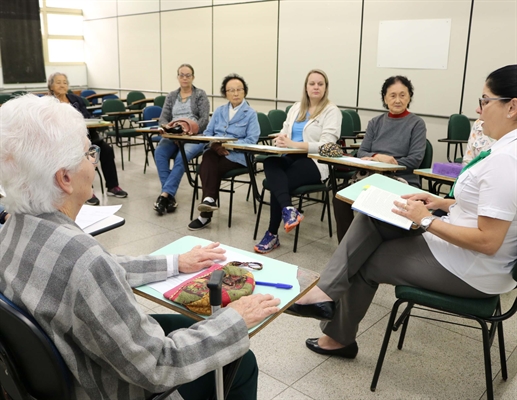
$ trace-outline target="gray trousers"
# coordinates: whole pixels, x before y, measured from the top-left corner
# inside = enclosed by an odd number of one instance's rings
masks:
[[[355,341],[360,321],[364,318],[380,283],[418,287],[446,294],[470,298],[491,297],[475,289],[447,270],[435,259],[422,235],[422,229],[407,231],[379,221],[362,214],[358,214],[321,275],[318,287],[336,302],[336,312],[332,321],[320,323],[323,333],[345,346]]]

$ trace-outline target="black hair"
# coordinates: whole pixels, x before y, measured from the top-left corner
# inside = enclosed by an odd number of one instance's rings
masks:
[[[414,88],[411,82],[407,77],[398,75],[396,76],[392,76],[385,80],[382,87],[381,92],[381,98],[384,108],[388,109],[388,106],[384,100],[385,97],[390,86],[398,82],[402,83],[408,89],[410,100],[408,104],[408,109],[411,102],[412,98],[414,94]]]
[[[223,97],[226,97],[226,87],[227,83],[231,80],[237,79],[238,80],[243,84],[245,97],[248,93],[248,86],[245,81],[244,78],[237,74],[233,73],[228,75],[223,79],[222,84],[220,89],[220,93],[221,93]]]
[[[498,69],[489,74],[486,80],[486,85],[494,95],[499,96],[497,97],[517,98],[517,64],[513,64]],[[508,102],[511,100],[500,100],[504,102]]]

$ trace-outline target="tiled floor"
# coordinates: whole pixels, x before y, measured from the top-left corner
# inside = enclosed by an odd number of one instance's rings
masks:
[[[318,336],[320,332],[317,321],[297,318],[283,314],[251,340],[251,347],[257,357],[260,369],[259,400],[279,400],[398,399],[481,399],[486,397],[480,331],[413,319],[409,327],[403,351],[396,350],[397,333],[393,335],[376,392],[371,392],[369,388],[388,317],[394,298],[393,287],[381,286],[367,315],[360,327],[358,342],[360,350],[357,358],[352,361],[315,354],[305,348],[304,339]],[[121,168],[118,148],[116,152],[120,186],[129,193],[128,199],[101,198],[99,183],[96,179],[96,193],[101,199],[101,204],[124,204],[119,214],[127,220],[125,226],[96,237],[112,253],[134,255],[147,254],[185,235],[193,235],[252,251],[255,242],[252,237],[255,219],[251,202],[245,202],[246,188],[240,188],[234,203],[232,227],[227,227],[228,195],[223,193],[221,210],[215,213],[212,224],[204,230],[192,233],[188,228],[192,190],[184,179],[177,195],[179,206],[175,214],[160,217],[152,210],[152,205],[161,190],[153,160],[143,175],[143,152],[140,147],[132,150],[132,162],[125,161],[125,172]],[[292,252],[294,234],[280,233],[281,247],[270,253],[271,257],[320,272],[337,245],[336,237],[328,238],[327,221],[319,222],[320,204],[307,209],[301,228],[297,254]],[[501,380],[497,349],[493,348],[493,373],[496,399],[517,399],[517,316],[504,325],[509,377],[506,382]],[[140,297],[140,303],[145,311],[155,313],[167,313],[167,309]],[[268,209],[264,209],[258,236],[267,229]],[[516,293],[504,296],[505,303],[512,303]]]

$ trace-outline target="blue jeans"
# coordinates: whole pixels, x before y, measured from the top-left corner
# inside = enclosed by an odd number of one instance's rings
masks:
[[[162,192],[166,192],[170,195],[175,196],[183,175],[185,171],[185,167],[179,147],[173,140],[162,138],[158,146],[155,151],[155,161],[162,187]],[[192,160],[196,156],[202,152],[204,145],[203,143],[199,144],[185,144],[184,147],[186,156],[188,161]],[[169,165],[171,157],[174,159],[174,164],[172,170],[170,170]]]

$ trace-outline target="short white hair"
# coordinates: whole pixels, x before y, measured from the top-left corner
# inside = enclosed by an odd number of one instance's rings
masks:
[[[0,185],[4,188],[6,196],[2,201],[9,213],[22,213],[34,215],[53,212],[63,204],[65,194],[56,182],[55,173],[62,169],[72,172],[77,170],[84,156],[87,139],[87,129],[82,115],[68,104],[59,102],[55,97],[45,96],[40,98],[29,93],[6,102],[0,108]]]

